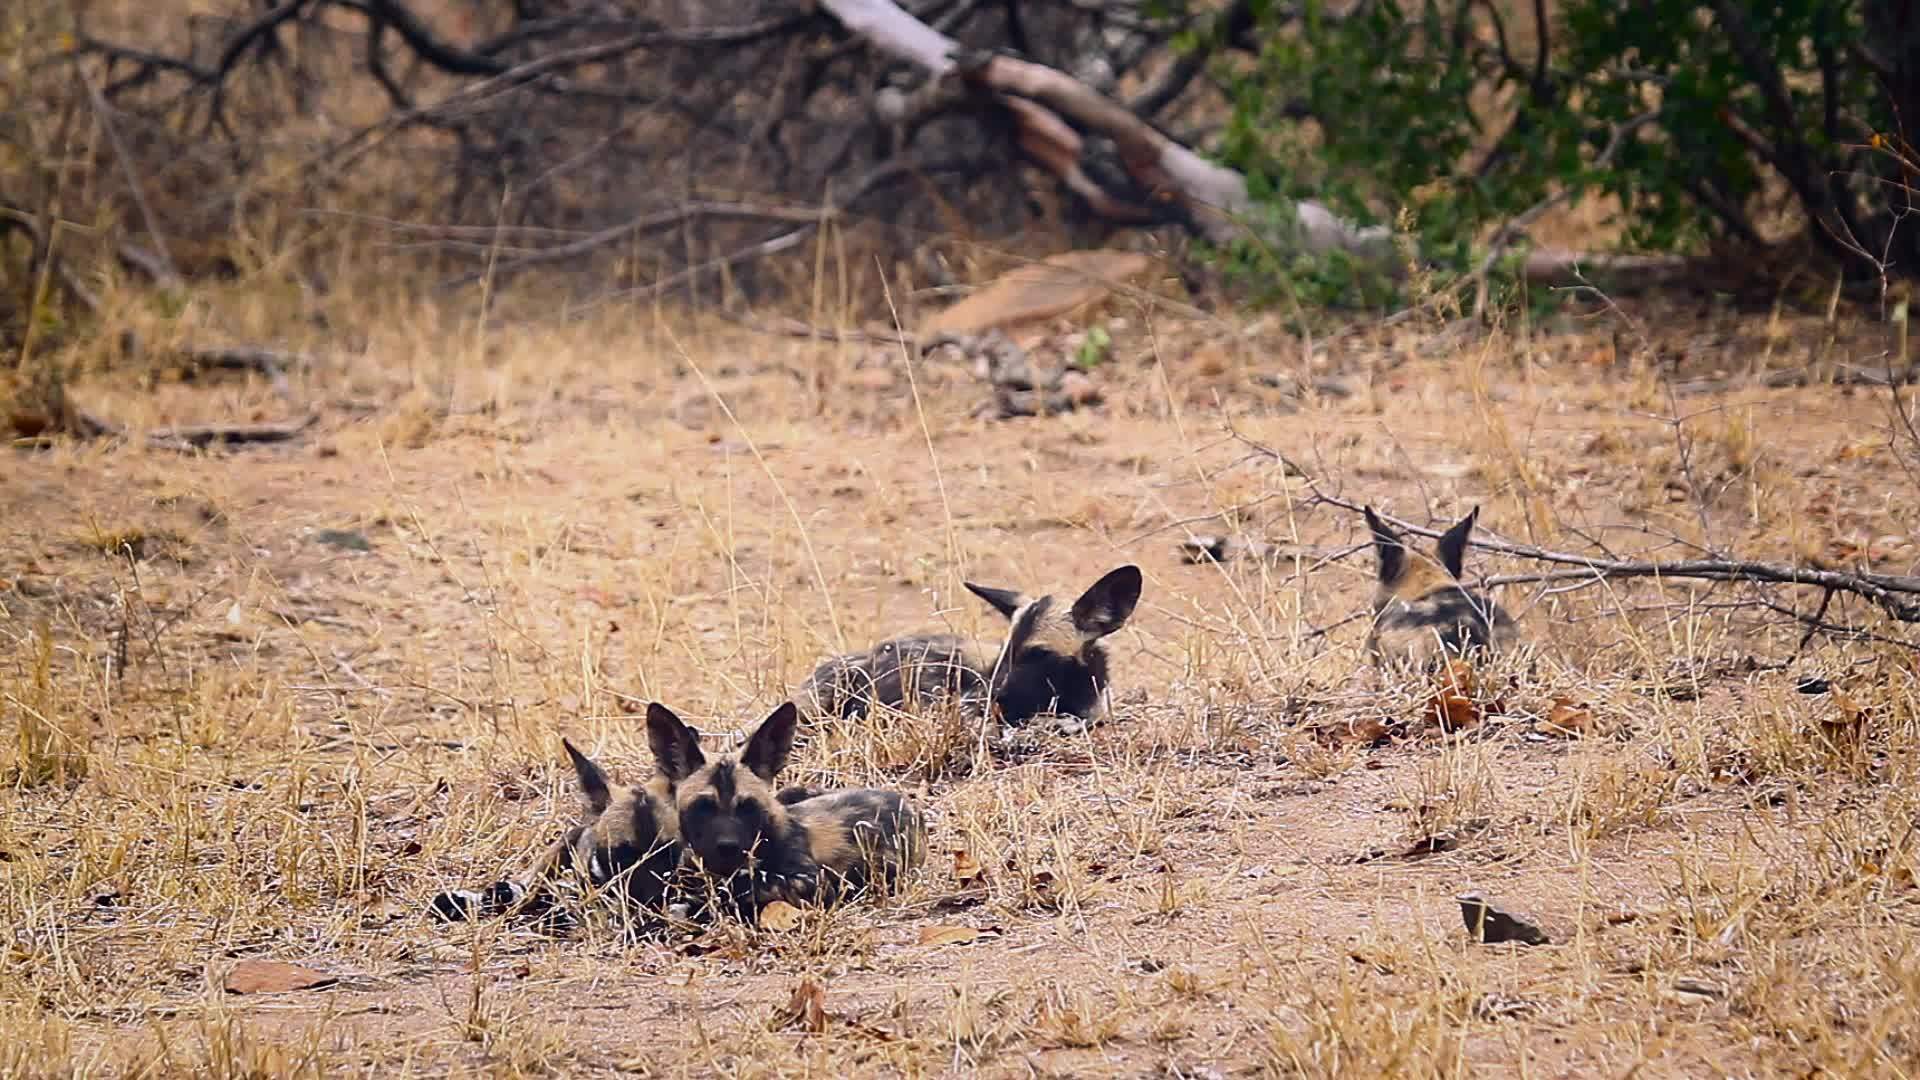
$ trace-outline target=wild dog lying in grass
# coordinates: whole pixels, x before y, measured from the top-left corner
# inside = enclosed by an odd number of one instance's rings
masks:
[[[662,704],[648,707],[648,735],[657,761],[657,777],[665,779],[691,865],[705,874],[714,891],[748,919],[766,899],[830,903],[854,897],[873,886],[892,888],[925,858],[924,820],[900,793],[875,789],[844,789],[792,798],[775,794],[773,783],[791,754],[799,718],[795,704],[783,703],[752,732],[739,753],[708,758],[699,745],[699,735]]]
[[[1436,671],[1448,658],[1488,655],[1510,649],[1518,640],[1518,627],[1508,613],[1487,597],[1468,591],[1461,581],[1464,556],[1478,512],[1477,506],[1442,535],[1435,548],[1437,562],[1413,558],[1403,538],[1366,506],[1364,513],[1372,535],[1378,564],[1378,586],[1373,603],[1374,619],[1366,641],[1369,652],[1379,666]]]
[[[691,915],[682,867],[684,852],[670,780],[657,773],[641,785],[615,786],[598,764],[563,739],[583,799],[584,819],[543,852],[530,869],[525,882],[500,881],[480,889],[451,890],[437,894],[431,901],[431,912],[442,921],[494,918],[512,913],[539,918],[558,930],[570,924],[572,919],[559,907],[554,889],[570,881],[601,893],[616,902],[631,929],[642,930],[663,924],[671,906]],[[789,788],[776,795],[781,802],[800,802],[818,793],[806,788]]]
[[[983,713],[991,702],[1001,724],[1013,729],[1042,714],[1071,720],[1063,729],[1075,733],[1104,715],[1110,663],[1103,639],[1123,626],[1134,611],[1143,585],[1139,568],[1128,564],[1107,573],[1066,609],[1051,595],[1032,598],[1015,591],[966,582],[966,587],[1010,620],[1009,634],[998,647],[948,634],[910,636],[884,641],[867,652],[838,656],[819,665],[799,695],[814,715],[845,718],[863,717],[874,704],[899,709],[926,704],[943,696]]]

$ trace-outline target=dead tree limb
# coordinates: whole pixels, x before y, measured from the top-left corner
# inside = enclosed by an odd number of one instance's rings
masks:
[[[199,449],[214,445],[264,444],[291,441],[319,421],[319,413],[310,413],[299,420],[278,424],[232,425],[218,424],[179,426],[154,430],[147,435],[148,446],[164,449]]]
[[[824,213],[831,215],[831,210],[703,200],[697,200],[660,212],[642,215],[573,241],[544,248],[510,259],[497,261],[489,270],[478,270],[449,279],[441,288],[450,289],[473,283],[490,273],[499,276],[538,265],[574,259],[642,234],[675,226],[695,218],[708,217],[774,221],[805,224],[818,224]],[[487,253],[489,246],[473,241],[470,247],[477,253]]]
[[[1082,198],[1097,215],[1123,224],[1182,217],[1193,230],[1215,243],[1229,243],[1252,234],[1252,203],[1244,176],[1210,161],[1157,129],[1142,116],[1058,69],[1016,57],[988,52],[969,52],[890,0],[820,0],[819,6],[851,32],[884,53],[914,64],[939,81],[954,77],[990,95],[1014,116],[1021,150]],[[1261,236],[1270,246],[1319,254],[1342,251],[1392,274],[1402,271],[1389,229],[1347,222],[1318,201],[1302,200],[1293,205],[1291,222],[1283,221],[1278,234]],[[1628,286],[1689,265],[1683,259],[1542,249],[1532,252],[1520,268],[1525,279],[1541,285],[1574,281],[1583,272],[1630,278]],[[1139,193],[1115,192],[1090,180],[1081,164],[1083,148],[1079,130],[1103,135],[1117,143],[1122,164]],[[1232,25],[1239,13],[1231,8],[1225,16]]]
[[[821,0],[819,7],[878,50],[911,63],[938,80],[956,76],[990,93],[1014,114],[1023,150],[1079,194],[1088,182],[1079,168],[1081,146],[1072,124],[1116,140],[1125,169],[1145,195],[1144,200],[1104,191],[1089,203],[1096,211],[1123,221],[1156,220],[1167,213],[1154,203],[1168,200],[1185,213],[1195,228],[1214,242],[1228,243],[1247,234],[1245,222],[1252,207],[1244,176],[1212,163],[1165,135],[1131,111],[1057,69],[1002,54],[959,56],[960,45],[888,0]],[[1384,261],[1392,257],[1388,230],[1360,227],[1344,221],[1318,203],[1303,200],[1295,208],[1299,244],[1316,253],[1339,250]]]
[[[1570,568],[1490,578],[1484,584],[1600,581],[1619,578],[1645,578],[1810,586],[1867,600],[1901,623],[1920,623],[1920,576],[1892,575],[1860,571],[1853,572],[1775,562],[1716,557],[1666,561],[1640,561],[1594,557],[1476,535],[1473,544],[1481,549]],[[1323,491],[1310,476],[1306,481],[1311,497],[1307,505],[1322,504],[1361,514],[1365,505]],[[1385,522],[1413,535],[1437,539],[1443,532],[1375,511]],[[1236,432],[1233,437],[1251,450],[1297,469],[1284,454]]]

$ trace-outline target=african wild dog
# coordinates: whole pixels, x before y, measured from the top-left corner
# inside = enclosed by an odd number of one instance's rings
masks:
[[[775,795],[773,781],[786,764],[795,739],[799,710],[789,701],[781,705],[750,734],[740,752],[708,758],[699,745],[699,735],[662,704],[648,707],[648,729],[660,776],[666,777],[690,859],[745,916],[766,899],[831,902],[858,894],[872,884],[891,887],[924,858],[924,821],[901,794],[875,789],[840,789],[789,800]]]
[[[1071,731],[1102,718],[1110,663],[1103,639],[1123,626],[1134,611],[1143,586],[1140,568],[1129,564],[1108,572],[1066,609],[1051,594],[1032,598],[1015,591],[966,582],[966,587],[1010,620],[1008,636],[998,647],[947,634],[912,636],[883,641],[867,652],[834,657],[817,667],[800,694],[818,716],[849,718],[864,716],[875,703],[897,709],[923,704],[944,695],[957,698],[965,708],[996,711],[1001,723],[1011,729],[1045,713],[1072,719]]]
[[[556,908],[552,887],[572,876],[598,891],[617,886],[608,894],[624,909],[630,929],[644,929],[662,924],[670,903],[677,901],[685,909],[680,868],[684,851],[669,780],[657,773],[641,785],[615,787],[599,765],[565,739],[561,741],[572,763],[584,807],[584,820],[547,848],[531,866],[525,882],[500,881],[481,889],[451,890],[437,894],[431,901],[431,912],[443,921],[490,918],[512,913],[541,917],[560,929],[571,921]],[[778,800],[798,803],[819,793],[798,787],[780,791]]]
[[[482,890],[454,890],[438,894],[431,903],[434,914],[446,921],[491,917],[509,913],[544,914],[554,907],[550,886],[568,872],[576,872],[595,890],[618,884],[613,896],[631,912],[645,919],[660,914],[682,854],[675,814],[669,798],[669,785],[657,775],[643,785],[614,787],[603,770],[565,738],[561,741],[572,763],[584,807],[584,820],[547,848],[530,869],[528,883],[500,881]]]
[[[1414,558],[1402,537],[1367,507],[1363,510],[1373,538],[1378,565],[1378,588],[1373,602],[1374,618],[1367,640],[1367,648],[1378,666],[1413,666],[1432,669],[1450,656],[1498,652],[1510,648],[1518,638],[1518,628],[1509,614],[1487,597],[1468,591],[1461,581],[1464,554],[1479,510],[1477,506],[1442,535],[1436,545],[1437,562]]]

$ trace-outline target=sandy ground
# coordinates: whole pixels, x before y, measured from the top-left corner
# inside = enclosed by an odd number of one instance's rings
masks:
[[[1525,339],[1441,338],[1416,328],[1332,341],[1303,364],[1298,340],[1120,318],[1098,408],[1006,422],[973,415],[984,394],[963,364],[905,365],[898,351],[719,331],[518,329],[474,351],[399,329],[295,379],[290,402],[256,381],[82,385],[88,404],[140,424],[322,412],[296,443],[194,455],[103,445],[8,453],[0,486],[0,697],[17,732],[0,826],[9,946],[0,963],[0,1072],[869,1075],[1908,1075],[1920,1056],[1913,1010],[1915,684],[1911,650],[1804,634],[1744,586],[1620,581],[1601,588],[1506,587],[1537,654],[1472,730],[1449,737],[1419,723],[1427,687],[1378,684],[1359,649],[1372,566],[1358,515],[1317,500],[1316,491],[1442,526],[1477,503],[1487,534],[1563,550],[1666,559],[1713,550],[1915,572],[1914,457],[1881,389],[1699,389],[1690,382],[1805,362],[1815,346],[1753,321],[1663,329],[1669,363],[1630,364],[1594,324]],[[958,586],[967,579],[1069,596],[1123,562],[1147,575],[1141,610],[1114,639],[1116,719],[1017,765],[934,761],[932,722],[814,732],[794,776],[915,790],[934,816],[930,865],[898,900],[808,916],[802,925],[624,945],[602,925],[562,941],[511,925],[441,926],[422,917],[431,892],[507,874],[575,814],[561,734],[635,780],[650,766],[635,707],[658,698],[709,731],[750,727],[831,651],[914,629],[996,635],[1004,624]],[[1539,923],[1553,940],[1537,948],[1469,943],[1454,896],[1478,889]],[[1177,551],[1191,532],[1283,541],[1297,560],[1192,566]],[[235,962],[290,961],[338,981],[319,989],[247,996],[222,989]],[[807,981],[825,990],[821,1024],[785,1012]],[[1835,603],[1830,620],[1898,633],[1861,604]],[[1793,692],[1808,671],[1838,679],[1849,698]],[[1474,551],[1472,575],[1537,568]],[[1543,724],[1557,702],[1582,719],[1577,738]],[[1818,592],[1766,594],[1811,613]],[[1886,347],[1862,329],[1847,356]],[[1372,746],[1381,719],[1411,726]]]

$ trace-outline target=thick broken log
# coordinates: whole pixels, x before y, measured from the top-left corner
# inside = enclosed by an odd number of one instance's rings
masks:
[[[956,78],[1002,105],[1014,120],[1021,149],[1106,219],[1127,224],[1178,218],[1213,243],[1224,244],[1254,234],[1254,206],[1243,175],[1214,163],[1155,128],[1141,116],[1061,70],[1008,55],[968,51],[890,0],[820,0],[819,8],[880,51],[918,66],[936,80]],[[1318,202],[1303,200],[1293,204],[1293,218],[1271,235],[1262,230],[1261,241],[1274,248],[1320,254],[1342,251],[1392,275],[1403,271],[1388,228],[1349,223]],[[1575,283],[1597,275],[1631,275],[1625,280],[1608,284],[1616,289],[1646,280],[1650,270],[1670,270],[1681,261],[1663,257],[1655,265],[1644,257],[1538,249],[1525,260],[1520,272],[1537,284]],[[1135,192],[1117,192],[1093,179],[1083,165],[1083,130],[1113,139]]]

